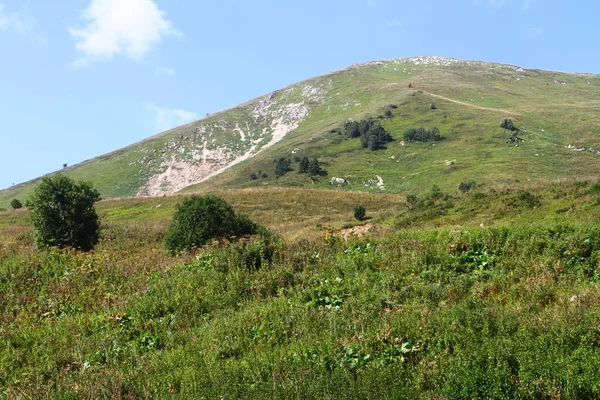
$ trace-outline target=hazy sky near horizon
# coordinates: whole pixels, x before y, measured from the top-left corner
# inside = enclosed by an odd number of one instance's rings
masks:
[[[381,59],[429,55],[505,63],[523,67],[574,72],[600,73],[600,57],[598,50],[600,3],[595,1],[521,0],[439,0],[419,1],[367,0],[66,0],[56,1],[29,0],[0,0],[0,189],[22,182],[122,147],[157,133],[243,102],[301,80],[363,62]]]

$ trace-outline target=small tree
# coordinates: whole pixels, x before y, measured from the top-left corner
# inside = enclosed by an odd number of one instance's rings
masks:
[[[183,199],[178,206],[173,216],[173,220],[167,232],[165,239],[165,247],[171,251],[188,250],[206,243],[211,240],[256,233],[258,226],[242,214],[236,214],[232,207],[222,198],[216,195],[198,196],[194,195]]]
[[[319,175],[319,174],[321,171],[321,169],[319,161],[315,158],[314,158],[310,160],[308,168],[308,173],[310,176],[314,176]]]
[[[14,209],[18,209],[22,208],[22,204],[21,201],[15,198],[16,199],[11,200],[11,207]]]
[[[500,127],[507,130],[513,131],[513,132],[517,130],[512,120],[510,119],[503,119],[500,124]]]
[[[303,157],[299,165],[299,173],[308,173],[310,161],[308,157]]]
[[[361,221],[365,218],[366,214],[366,210],[364,206],[360,205],[356,205],[358,206],[355,206],[353,212],[355,220],[356,219],[360,221]]]
[[[287,172],[291,170],[290,165],[291,163],[289,159],[284,158],[280,158],[276,166],[275,170],[275,174],[278,176],[282,176],[286,174]]]
[[[33,224],[35,241],[38,246],[56,246],[60,248],[69,247],[77,248],[86,251],[91,250],[98,241],[99,237],[99,226],[98,217],[93,204],[100,200],[100,193],[87,182],[76,182],[61,174],[55,176],[42,178],[41,183],[34,189],[34,193],[26,205],[31,209],[30,218]]]
[[[475,181],[471,180],[472,181],[465,182],[461,182],[458,188],[461,192],[466,193],[476,186],[474,185],[476,185]]]
[[[368,146],[370,150],[375,151],[379,149],[380,148],[380,144],[378,136],[374,135],[370,135],[368,139]]]

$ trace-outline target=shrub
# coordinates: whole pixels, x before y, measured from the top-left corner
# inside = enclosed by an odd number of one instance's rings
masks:
[[[516,131],[517,129],[514,125],[512,120],[510,119],[503,119],[500,124],[500,128],[501,127],[504,129],[512,131]]]
[[[258,178],[258,177],[255,173],[251,173],[249,176],[249,180],[257,180]]]
[[[93,204],[101,199],[99,192],[93,188],[91,184],[86,182],[76,182],[62,174],[56,176],[42,178],[42,182],[35,188],[34,193],[26,205],[31,209],[30,218],[33,224],[35,241],[38,246],[56,246],[60,248],[69,247],[77,248],[86,251],[92,249],[99,239],[99,228],[98,217]]]
[[[171,251],[188,250],[202,245],[213,239],[229,238],[236,236],[256,233],[258,226],[246,216],[241,214],[236,214],[232,207],[222,198],[216,195],[198,196],[194,195],[184,199],[178,206],[173,216],[173,220],[167,232],[165,239],[165,247]]]
[[[353,212],[354,218],[360,221],[361,221],[365,218],[366,214],[366,210],[364,206],[360,205],[356,205],[358,206],[355,206]]]
[[[22,208],[22,204],[21,201],[15,198],[16,199],[11,200],[11,206],[13,209],[17,209]]]
[[[403,134],[404,141],[418,141],[422,142],[435,141],[440,141],[444,139],[444,137],[440,135],[440,130],[436,127],[429,129],[421,128],[410,128],[405,130]]]
[[[277,163],[277,165],[275,169],[275,174],[278,176],[282,176],[286,174],[287,172],[291,170],[290,165],[291,163],[289,159],[284,158],[280,158]]]
[[[389,118],[393,116],[391,115],[393,115],[391,110],[390,109],[386,109],[384,113],[384,117]]]
[[[465,182],[461,182],[458,188],[461,192],[465,193],[467,192],[476,186],[476,182],[472,180],[471,181]]]
[[[433,103],[431,103],[429,107],[432,111],[433,110],[437,109],[436,105]]]
[[[308,167],[308,174],[311,176],[315,176],[320,174],[321,173],[321,169],[319,161],[315,158],[314,158],[310,160]]]
[[[299,165],[299,173],[308,173],[310,162],[309,158],[307,157],[303,157]]]

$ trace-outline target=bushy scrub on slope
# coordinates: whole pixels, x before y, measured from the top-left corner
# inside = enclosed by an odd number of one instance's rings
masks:
[[[194,195],[184,199],[178,206],[166,236],[165,243],[166,248],[172,251],[187,250],[203,245],[211,240],[216,239],[230,238],[236,236],[253,234],[257,232],[258,226],[245,215],[236,213],[230,205],[222,198],[216,195],[198,196]]]

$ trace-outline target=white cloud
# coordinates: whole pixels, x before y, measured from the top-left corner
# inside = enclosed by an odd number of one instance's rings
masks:
[[[185,124],[200,119],[196,113],[180,109],[173,109],[161,107],[151,103],[146,103],[146,110],[154,113],[154,128],[156,132],[162,132]]]
[[[37,34],[35,31],[36,21],[34,17],[26,10],[22,10],[8,14],[4,12],[6,4],[0,2],[0,31],[10,31],[29,38],[41,44],[45,44],[45,39]]]
[[[90,59],[110,59],[117,55],[121,55],[134,60],[140,60],[167,36],[183,36],[165,17],[164,11],[160,10],[152,0],[92,0],[88,7],[81,12],[81,18],[86,21],[86,26],[68,29],[70,34],[76,42],[76,49],[83,55],[72,65],[81,66],[89,63]]]
[[[171,68],[165,67],[157,67],[155,71],[155,74],[158,76],[172,76],[175,74],[175,70]]]

